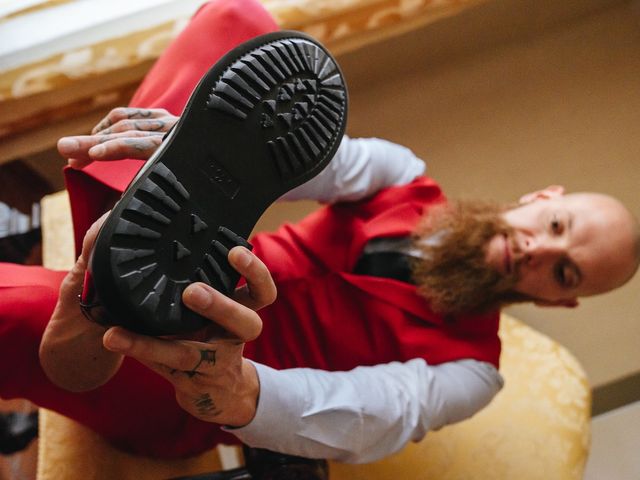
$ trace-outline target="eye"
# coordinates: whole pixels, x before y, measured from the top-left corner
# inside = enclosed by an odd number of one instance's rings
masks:
[[[552,233],[556,235],[561,235],[564,230],[564,226],[561,220],[560,221],[556,215],[554,215],[551,221],[550,225]]]

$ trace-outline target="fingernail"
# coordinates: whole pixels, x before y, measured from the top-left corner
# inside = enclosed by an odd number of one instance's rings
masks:
[[[106,346],[111,349],[119,351],[126,351],[130,349],[132,345],[131,339],[121,334],[112,332],[106,339]]]
[[[77,159],[70,158],[69,160],[68,158],[68,164],[71,168],[76,169],[80,169],[85,166],[85,163]]]
[[[187,297],[188,301],[192,306],[200,309],[204,309],[208,307],[211,303],[211,295],[205,288],[200,285],[191,285],[187,291]]]
[[[92,147],[91,147],[88,152],[91,157],[102,157],[105,153],[105,149],[104,145],[96,145]]]
[[[74,153],[79,147],[79,142],[68,137],[64,137],[59,140],[57,144],[59,152],[63,154]]]
[[[236,256],[236,262],[239,268],[245,268],[249,265],[252,260],[252,256],[249,252],[245,247],[239,247]]]

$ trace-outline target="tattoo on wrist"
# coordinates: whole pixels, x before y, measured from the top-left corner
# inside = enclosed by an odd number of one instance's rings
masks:
[[[207,416],[214,417],[222,413],[222,410],[217,407],[214,402],[209,393],[204,393],[199,397],[195,400],[194,404],[200,416]]]

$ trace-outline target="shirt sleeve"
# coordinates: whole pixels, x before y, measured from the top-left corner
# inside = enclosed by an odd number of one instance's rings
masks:
[[[247,445],[309,458],[326,458],[352,463],[371,462],[398,451],[410,441],[419,441],[429,431],[468,418],[487,405],[503,385],[502,377],[491,364],[472,360],[464,360],[431,366],[421,359],[415,359],[405,363],[395,362],[376,366],[362,367],[346,372],[331,372],[302,368],[298,369],[278,370],[254,363],[258,372],[261,390],[256,416],[247,426],[229,430]]]
[[[334,203],[342,201],[355,201],[369,196],[386,187],[401,185],[409,183],[425,172],[425,163],[417,157],[407,148],[378,138],[364,138],[352,139],[345,135],[333,159],[323,171],[310,180],[282,196],[280,200],[314,200],[324,203]]]

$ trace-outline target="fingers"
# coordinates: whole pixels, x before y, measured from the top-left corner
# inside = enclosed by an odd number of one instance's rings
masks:
[[[158,132],[132,131],[106,135],[100,135],[65,137],[59,139],[57,147],[61,155],[69,159],[69,164],[74,168],[81,168],[96,160],[117,160],[129,158],[133,158],[145,160],[149,158],[162,142],[163,134]]]
[[[245,278],[247,283],[235,291],[232,300],[205,284],[200,283],[194,284],[186,288],[183,294],[183,301],[187,307],[209,319],[217,325],[244,342],[250,341],[258,337],[262,329],[262,321],[254,311],[272,303],[276,297],[276,288],[272,278],[265,264],[247,249],[243,247],[234,247],[229,254],[229,263]]]
[[[164,376],[170,375],[174,371],[188,373],[192,371],[193,375],[205,373],[215,366],[221,356],[228,356],[230,349],[241,351],[242,346],[228,342],[218,342],[214,344],[166,339],[136,334],[120,327],[112,327],[103,335],[103,344],[108,350],[129,356],[143,363]]]
[[[162,117],[157,119],[141,119],[137,120],[133,119],[127,120],[122,120],[107,128],[93,133],[93,135],[107,135],[115,133],[129,132],[133,131],[166,132],[175,122],[173,119],[177,117]]]
[[[228,259],[230,263],[246,280],[246,284],[236,290],[233,296],[235,300],[253,310],[258,310],[274,302],[277,295],[277,289],[269,271],[264,263],[247,249],[243,247],[235,247],[230,251]]]
[[[204,283],[195,283],[188,286],[183,293],[183,301],[188,308],[217,324],[243,342],[250,341],[258,337],[262,329],[262,321],[255,311],[222,294]]]
[[[61,155],[69,159],[69,164],[74,168],[82,168],[96,160],[117,160],[129,158],[145,160],[151,156],[162,142],[164,134],[178,121],[179,117],[173,116],[163,109],[145,109],[120,107],[112,110],[93,130],[91,135],[64,137],[59,140],[57,146]]]
[[[235,291],[232,300],[205,284],[199,282],[186,288],[183,294],[183,301],[187,307],[209,319],[230,333],[244,342],[250,341],[258,337],[262,329],[262,322],[255,311],[274,302],[277,293],[275,284],[265,264],[247,249],[243,247],[234,247],[229,254],[229,263],[245,278],[247,283]]]
[[[248,424],[255,415],[260,387],[255,367],[242,357],[243,343],[224,341],[219,341],[208,343],[154,338],[136,334],[118,327],[112,327],[102,337],[104,347],[110,351],[133,358],[168,380],[175,387],[176,398],[181,407],[198,419],[229,425],[241,426]]]
[[[107,135],[107,140],[92,147],[87,152],[91,160],[112,160],[129,158],[145,160],[149,158],[161,144],[163,139],[163,134],[146,132],[127,132],[120,134]]]
[[[170,116],[169,112],[164,109],[147,109],[124,107],[120,107],[111,110],[108,115],[95,126],[92,131],[92,135],[111,127],[122,120],[139,119],[154,119],[162,117]]]
[[[114,327],[107,330],[103,337],[103,346],[109,350],[129,356],[144,363],[153,365],[160,364],[166,365],[181,370],[188,370],[196,365],[194,351],[185,344],[176,341],[172,341],[151,337],[139,335],[119,327]]]

